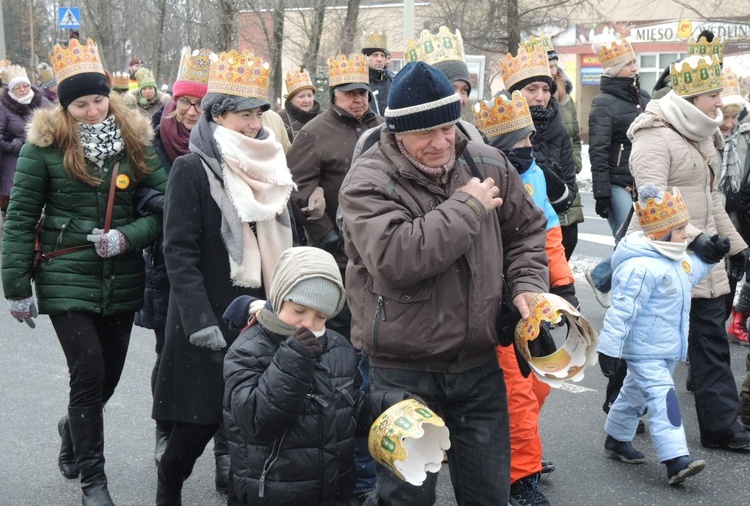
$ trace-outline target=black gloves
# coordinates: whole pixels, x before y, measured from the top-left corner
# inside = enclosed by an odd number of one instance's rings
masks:
[[[294,333],[293,338],[299,346],[297,347],[298,351],[301,348],[306,354],[312,358],[318,357],[322,354],[323,350],[319,340],[308,328],[301,327]]]
[[[598,355],[600,367],[605,377],[614,377],[617,373],[621,366],[622,361],[620,359],[606,355],[600,352]]]
[[[320,242],[319,247],[324,250],[334,255],[340,250],[343,244],[343,239],[339,232],[334,228],[326,234]]]
[[[737,282],[745,275],[747,281],[750,277],[750,249],[745,249],[729,258],[729,262],[727,270],[729,278]]]
[[[603,218],[608,218],[609,213],[612,208],[611,198],[607,197],[604,197],[596,199],[595,204],[595,208],[596,214]]]
[[[730,248],[729,238],[724,237],[720,237],[717,233],[710,238],[705,234],[702,233],[695,238],[689,247],[702,261],[709,263],[718,263],[728,252]]]
[[[574,284],[564,285],[550,288],[550,293],[557,295],[563,298],[575,308],[578,309],[580,308],[580,303],[576,296],[575,287]]]
[[[542,171],[544,176],[547,189],[547,196],[553,208],[556,213],[562,213],[568,210],[572,204],[575,198],[575,192],[570,190],[565,182],[558,163],[553,163],[551,170],[545,166],[541,166]]]

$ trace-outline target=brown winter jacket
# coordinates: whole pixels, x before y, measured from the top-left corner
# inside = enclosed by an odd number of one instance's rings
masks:
[[[293,192],[290,200],[296,221],[304,226],[312,241],[312,246],[317,246],[320,242],[335,226],[340,186],[352,162],[352,155],[358,138],[365,131],[382,123],[383,119],[371,111],[366,112],[361,119],[357,119],[332,104],[329,109],[313,119],[298,132],[287,156],[287,161],[298,190]],[[299,210],[305,207],[312,192],[318,185],[324,189],[326,208],[325,214],[318,220],[308,221],[306,215]]]
[[[713,137],[708,137],[697,143],[701,153],[681,135],[669,126],[662,114],[659,100],[651,100],[643,113],[636,118],[631,125],[628,134],[632,141],[632,149],[630,157],[630,168],[637,188],[649,182],[661,188],[678,187],[687,206],[691,219],[688,228],[688,243],[692,242],[701,232],[711,236],[717,233],[730,239],[731,245],[729,257],[748,247],[729,219],[716,187],[720,166],[715,147],[724,145],[718,128]],[[729,285],[724,263],[720,262],[713,267],[709,274],[698,284],[693,287],[692,294],[693,298],[712,298],[729,293]],[[641,229],[637,219],[632,219],[628,232]],[[703,156],[712,162],[710,167]]]
[[[545,216],[533,203],[519,176],[499,151],[487,145],[467,140],[460,132],[456,133],[457,158],[446,191],[412,166],[399,151],[394,136],[383,126],[380,141],[357,159],[345,179],[339,196],[345,249],[349,260],[346,276],[347,299],[352,313],[352,342],[366,351],[373,366],[420,371],[459,373],[495,360],[496,321],[503,291],[504,273],[511,294],[549,291],[545,249]],[[459,189],[473,176],[471,170],[461,155],[467,146],[482,175],[494,178],[504,202],[497,211],[488,213],[479,201]],[[397,180],[391,176],[395,171],[402,175]]]

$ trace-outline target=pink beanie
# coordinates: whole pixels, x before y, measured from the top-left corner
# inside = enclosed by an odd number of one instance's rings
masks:
[[[173,96],[175,99],[186,95],[194,96],[202,99],[207,94],[207,84],[203,84],[192,81],[181,80],[175,82],[173,86]]]

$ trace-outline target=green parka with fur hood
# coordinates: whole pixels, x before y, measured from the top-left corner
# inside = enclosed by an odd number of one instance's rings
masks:
[[[40,109],[35,114],[28,128],[27,144],[21,149],[4,232],[2,258],[2,280],[5,298],[25,298],[32,295],[30,270],[33,256],[35,227],[43,211],[45,215],[41,231],[42,248],[45,253],[73,246],[91,244],[85,237],[95,228],[103,229],[104,225],[112,170],[116,162],[120,163],[111,226],[124,234],[130,246],[129,251],[108,259],[100,258],[92,247],[54,258],[41,264],[34,280],[39,312],[45,314],[55,314],[71,311],[89,312],[107,315],[138,311],[142,305],[144,285],[144,266],[141,249],[152,243],[161,232],[162,220],[161,213],[139,218],[135,208],[136,191],[145,187],[164,193],[166,188],[167,174],[150,144],[153,133],[145,116],[134,113],[121,120],[134,124],[140,138],[145,145],[151,172],[141,181],[135,181],[125,150],[105,161],[101,169],[89,162],[88,170],[102,180],[98,186],[89,186],[70,177],[63,166],[63,155],[54,143],[54,115],[61,112],[51,109]]]

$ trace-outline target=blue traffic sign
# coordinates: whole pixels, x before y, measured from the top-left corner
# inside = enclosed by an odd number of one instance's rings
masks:
[[[80,28],[80,9],[77,7],[60,7],[58,14],[58,23],[60,29],[76,29]]]

